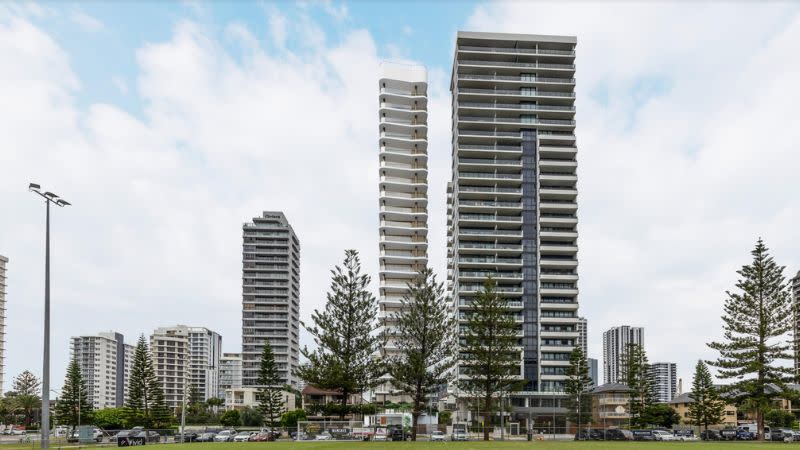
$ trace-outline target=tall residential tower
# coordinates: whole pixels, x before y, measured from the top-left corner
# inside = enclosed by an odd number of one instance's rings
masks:
[[[124,343],[123,334],[112,332],[102,332],[95,336],[79,336],[71,338],[70,347],[71,358],[75,359],[78,363],[83,379],[86,384],[88,400],[95,409],[122,407],[127,398],[129,377],[131,366],[133,359],[134,347]]]
[[[9,259],[0,254],[0,393],[4,392],[3,390],[4,386],[5,364],[4,354],[5,346],[5,336],[6,300],[6,267]]]
[[[220,375],[220,361],[222,354],[222,337],[216,332],[203,327],[188,327],[190,361],[189,362],[189,383],[196,389],[199,396],[205,401],[211,398],[222,398],[224,394],[219,391]]]
[[[654,384],[653,388],[656,401],[660,403],[669,403],[677,394],[677,376],[676,363],[666,362],[657,362],[650,364],[648,369],[648,373]]]
[[[794,358],[794,366],[796,374],[800,375],[800,271],[798,271],[797,275],[790,280],[790,288],[793,297],[794,325],[794,349],[795,353]]]
[[[427,264],[427,76],[425,67],[385,62],[381,66],[381,77],[379,81],[379,263],[379,316],[382,326],[390,330],[394,325],[392,318],[400,309],[402,299],[408,285]],[[387,377],[376,390],[379,399],[385,401],[393,391]],[[396,355],[396,344],[390,340],[382,349],[382,357]],[[393,396],[390,400],[401,401]]]
[[[263,212],[262,216],[253,218],[252,222],[243,224],[243,258],[242,343],[242,386],[255,387],[257,383],[261,354],[266,341],[272,346],[282,383],[297,387],[297,381],[293,373],[299,366],[299,341],[300,243],[283,212]]]
[[[465,327],[472,300],[482,288],[484,280],[490,275],[497,283],[497,291],[507,300],[508,312],[519,325],[519,377],[525,381],[520,391],[509,393],[515,419],[523,421],[558,411],[558,426],[563,426],[565,409],[559,407],[570,353],[578,341],[577,176],[575,128],[575,37],[471,32],[458,32],[452,74],[452,179],[448,186],[448,284],[461,326]]]
[[[617,383],[621,381],[623,364],[626,353],[629,344],[637,344],[644,347],[644,329],[640,327],[633,327],[624,325],[622,326],[614,327],[603,333],[603,375],[604,383]]]

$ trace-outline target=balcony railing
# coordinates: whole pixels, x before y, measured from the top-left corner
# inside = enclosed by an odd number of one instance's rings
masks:
[[[571,84],[575,84],[575,79],[573,78],[548,77],[526,76],[511,76],[489,75],[463,74],[458,74],[458,79],[463,80],[475,80],[498,81],[526,82],[537,83],[548,83]]]
[[[533,68],[554,69],[575,70],[575,64],[558,64],[534,62],[530,63],[499,61],[488,61],[484,60],[480,61],[470,60],[459,60],[456,62],[460,65],[478,65],[500,67],[516,67]]]
[[[559,92],[535,90],[519,90],[497,89],[465,88],[458,88],[457,93],[470,93],[479,94],[502,95],[511,95],[531,97],[556,97],[575,98],[575,92]]]
[[[522,246],[515,244],[504,244],[500,243],[494,244],[487,244],[471,243],[468,242],[464,243],[459,243],[458,247],[466,249],[497,249],[518,250],[522,250]]]
[[[489,47],[467,46],[458,46],[458,50],[467,51],[497,52],[510,53],[530,54],[553,55],[575,56],[574,50],[541,49],[512,48],[498,47]]]
[[[469,220],[490,221],[522,222],[522,217],[520,216],[501,215],[487,214],[475,214],[463,213],[459,215],[459,219]]]
[[[494,236],[503,236],[507,235],[512,236],[522,236],[522,230],[490,230],[476,229],[462,228],[459,233],[466,234]]]
[[[522,190],[518,188],[504,188],[496,187],[498,188],[488,187],[475,187],[466,186],[458,188],[460,192],[489,193],[504,193],[521,194]]]
[[[537,125],[576,125],[574,120],[551,119],[529,118],[501,117],[469,116],[459,116],[459,121],[483,122],[492,123],[515,123]]]
[[[515,202],[493,201],[480,201],[466,200],[462,200],[458,202],[460,206],[475,206],[498,207],[504,207],[521,208],[523,203],[519,202]]]
[[[466,178],[489,179],[500,179],[521,180],[523,175],[519,174],[494,173],[476,172],[464,172],[462,171],[458,173],[460,178]]]
[[[521,146],[501,145],[483,145],[463,144],[459,144],[457,149],[464,150],[480,150],[503,151],[522,151]]]
[[[459,163],[468,164],[474,164],[497,165],[506,165],[521,166],[523,161],[515,159],[500,159],[478,158],[459,158]]]
[[[521,136],[520,132],[489,131],[483,130],[460,129],[459,134],[464,136],[471,135],[483,136],[494,137],[513,137],[520,138]]]
[[[499,109],[530,110],[535,111],[539,110],[546,111],[552,110],[559,111],[575,111],[575,106],[551,105],[529,104],[490,103],[486,102],[459,102],[458,107],[476,108]]]
[[[382,87],[380,90],[381,93],[385,93],[402,95],[407,96],[424,96],[427,94],[420,92],[412,92],[408,90],[399,89],[393,88]]]

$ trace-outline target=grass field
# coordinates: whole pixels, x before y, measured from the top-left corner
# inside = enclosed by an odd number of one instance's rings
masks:
[[[753,448],[762,449],[766,446],[775,446],[779,448],[786,446],[795,447],[791,444],[748,442],[605,442],[591,441],[587,442],[565,441],[504,441],[432,442],[364,442],[304,441],[298,442],[282,441],[284,442],[211,443],[157,444],[161,447],[168,446],[173,449],[192,450],[414,450],[444,449],[455,450],[626,450],[669,450],[662,447],[674,450],[684,447],[691,447],[697,450],[745,450]],[[38,442],[34,447],[30,444],[4,443],[0,445],[0,450],[15,450],[38,449]],[[76,444],[51,444],[51,449],[75,449],[79,448]],[[110,449],[115,447],[109,445],[97,446],[81,446],[81,448],[98,450],[102,448]]]

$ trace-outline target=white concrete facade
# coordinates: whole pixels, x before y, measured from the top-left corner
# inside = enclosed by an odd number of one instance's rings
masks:
[[[644,329],[641,327],[633,327],[624,325],[622,326],[614,327],[603,333],[603,365],[604,383],[621,383],[622,371],[624,360],[627,350],[629,344],[637,344],[644,347]]]
[[[203,327],[189,327],[188,331],[190,360],[189,365],[190,386],[194,386],[204,401],[212,398],[221,397],[222,393],[219,389],[220,361],[222,354],[222,337],[216,332]]]
[[[155,330],[150,338],[150,349],[156,374],[164,393],[165,405],[174,410],[183,405],[184,395],[188,395],[189,371],[189,362],[190,358],[189,347],[189,327],[182,325],[171,327],[162,327]]]
[[[588,321],[585,317],[580,317],[576,325],[578,333],[578,339],[577,344],[581,349],[585,357],[588,358]]]
[[[129,373],[134,347],[124,343],[123,335],[113,332],[102,332],[95,336],[82,336],[72,337],[70,341],[70,356],[77,361],[87,388],[88,399],[95,409],[122,407],[127,397],[127,390],[129,378]]]
[[[794,359],[794,368],[796,374],[800,375],[800,271],[798,271],[795,277],[790,280],[790,289],[792,293],[793,300],[794,322],[794,350],[795,354]]]
[[[6,313],[6,301],[7,265],[9,261],[7,257],[0,255],[0,393],[4,392],[5,360],[5,351],[6,329],[5,325]]]
[[[654,395],[657,402],[662,403],[669,403],[677,394],[677,376],[676,363],[666,362],[655,362],[650,364],[648,371],[650,377],[654,383]]]
[[[243,249],[242,352],[242,387],[257,387],[257,382],[261,356],[265,342],[269,342],[273,350],[277,367],[283,383],[296,387],[297,379],[294,373],[299,368],[300,262],[300,243],[288,220],[282,212],[268,211],[243,226]]]
[[[427,264],[427,233],[428,229],[427,196],[427,73],[425,67],[387,62],[382,62],[378,85],[379,119],[379,320],[383,331],[391,332],[394,326],[392,317],[401,310],[401,300],[408,290],[407,286]],[[394,391],[387,377],[375,392],[381,401],[396,401],[400,398],[388,397]],[[382,349],[381,356],[385,358],[395,355],[397,351],[395,342],[390,339]]]
[[[569,362],[569,354],[578,341],[577,176],[575,125],[575,37],[494,33],[458,32],[452,74],[452,178],[448,185],[448,286],[459,321],[459,332],[464,332],[473,299],[482,289],[488,276],[497,282],[497,290],[507,301],[508,312],[519,325],[519,378],[525,381],[523,389],[509,394],[512,406],[523,415],[536,414],[564,390],[565,370]],[[468,376],[458,367],[458,377]]]

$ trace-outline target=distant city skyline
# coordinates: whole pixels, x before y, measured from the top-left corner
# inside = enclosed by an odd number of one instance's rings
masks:
[[[33,181],[52,187],[74,204],[52,216],[52,387],[59,388],[68,363],[70,338],[113,328],[131,342],[157,328],[183,323],[206,327],[225,336],[223,352],[242,351],[242,223],[264,210],[284,211],[303,244],[299,319],[308,321],[314,309],[323,307],[332,269],[346,248],[356,248],[379,296],[377,130],[376,80],[382,59],[421,64],[428,68],[428,260],[441,281],[447,278],[446,184],[452,169],[450,76],[457,30],[577,36],[578,86],[576,90],[579,196],[580,314],[589,320],[588,356],[602,359],[602,331],[621,323],[641,325],[648,330],[647,352],[651,359],[676,362],[679,378],[690,381],[695,361],[716,356],[705,344],[722,336],[722,304],[757,237],[762,236],[788,280],[800,269],[800,242],[796,238],[798,212],[796,130],[786,124],[800,121],[800,113],[787,91],[794,88],[800,42],[800,3],[604,3],[430,2],[424,12],[399,3],[333,1],[296,4],[243,2],[0,3],[0,129],[5,143],[0,168],[0,194],[6,214],[0,215],[0,253],[10,259],[6,294],[5,391],[23,369],[40,375],[44,276],[44,210],[25,188]],[[314,345],[301,330],[298,345]]]

